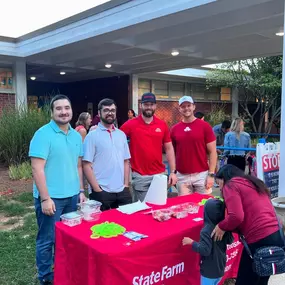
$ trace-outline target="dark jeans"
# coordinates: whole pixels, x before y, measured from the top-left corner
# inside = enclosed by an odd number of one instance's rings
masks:
[[[111,209],[116,208],[119,206],[125,205],[131,203],[132,203],[132,197],[130,192],[129,187],[125,187],[122,192],[114,193],[110,193],[103,190],[104,191],[98,192],[92,191],[89,196],[89,199],[98,201],[102,203],[101,209],[102,211]]]
[[[52,216],[48,216],[43,213],[41,207],[40,199],[34,199],[35,205],[35,209],[38,227],[38,231],[36,241],[36,263],[38,271],[38,277],[40,281],[45,280],[53,280],[53,273],[52,269],[53,261],[53,256],[55,237],[55,223],[60,220],[60,216],[65,213],[71,212],[76,210],[78,201],[78,195],[75,196],[67,198],[60,199],[56,199],[52,198],[55,204],[56,210],[55,214]]]
[[[242,256],[240,261],[238,275],[236,283],[236,285],[267,285],[268,283],[269,277],[259,277],[253,270],[252,264],[253,266],[252,260],[244,249],[243,248]],[[259,241],[255,243],[249,244],[249,247],[253,255],[255,253],[258,248],[265,246],[283,246],[284,244],[280,236],[280,232],[278,231],[274,233]]]
[[[246,163],[245,156],[234,155],[230,155],[228,158],[227,163],[228,164],[234,165],[239,168],[243,171],[245,171]]]

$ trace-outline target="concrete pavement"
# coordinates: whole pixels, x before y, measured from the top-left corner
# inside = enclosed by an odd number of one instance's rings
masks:
[[[279,275],[271,276],[269,281],[268,285],[284,285],[285,283],[285,274],[281,274],[283,275]]]

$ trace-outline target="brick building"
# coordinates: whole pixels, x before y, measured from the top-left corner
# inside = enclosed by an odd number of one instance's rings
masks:
[[[207,114],[211,112],[214,106],[221,105],[229,116],[238,116],[238,102],[230,88],[212,88],[208,89],[206,85],[206,74],[207,70],[203,69],[194,69],[188,68],[188,69],[169,71],[171,72],[141,74],[132,79],[138,82],[133,82],[133,91],[132,89],[133,98],[135,98],[137,93],[138,102],[142,94],[146,92],[154,92],[158,101],[156,115],[165,120],[170,127],[181,119],[178,108],[178,102],[179,98],[185,95],[192,96],[196,104],[196,110]],[[137,109],[140,112],[138,103]]]

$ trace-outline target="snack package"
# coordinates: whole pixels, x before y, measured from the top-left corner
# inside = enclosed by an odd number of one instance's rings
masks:
[[[133,231],[129,231],[127,232],[126,232],[123,234],[125,237],[134,241],[138,241],[144,238],[146,238],[149,236],[141,234]]]

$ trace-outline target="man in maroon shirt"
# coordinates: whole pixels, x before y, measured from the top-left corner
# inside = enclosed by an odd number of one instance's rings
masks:
[[[195,106],[193,99],[189,96],[183,96],[179,101],[179,110],[183,118],[182,121],[174,126],[171,131],[171,136],[176,156],[177,175],[178,181],[178,190],[180,195],[186,195],[195,192],[203,194],[208,194],[212,192],[212,187],[214,183],[214,173],[217,161],[216,144],[216,139],[213,131],[210,125],[205,121],[198,119],[194,116]]]

